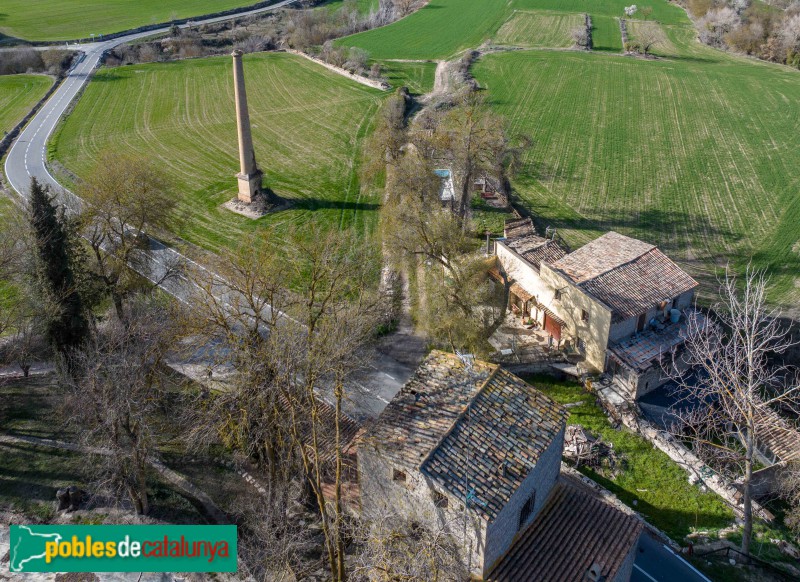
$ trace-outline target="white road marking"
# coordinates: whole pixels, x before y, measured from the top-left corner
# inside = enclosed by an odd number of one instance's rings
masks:
[[[671,548],[665,544],[662,544],[665,549],[671,553],[685,564],[689,568],[696,574],[706,582],[712,582],[712,581],[680,555],[678,554]]]
[[[654,582],[658,582],[658,580],[651,575],[646,571],[643,569],[638,565],[634,563],[634,568],[635,568],[641,572],[641,573]]]
[[[396,381],[396,378],[395,378],[389,374],[385,372],[382,373],[391,379],[391,380]]]

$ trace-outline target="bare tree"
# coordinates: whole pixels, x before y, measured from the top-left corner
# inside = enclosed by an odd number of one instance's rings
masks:
[[[758,453],[757,448],[773,430],[781,430],[777,409],[800,411],[800,386],[789,368],[776,359],[794,345],[787,329],[782,328],[776,311],[767,306],[767,280],[763,272],[749,268],[741,284],[734,275],[727,273],[720,290],[721,300],[707,317],[697,314],[689,318],[684,353],[674,356],[671,373],[691,406],[678,414],[679,437],[689,441],[698,455],[713,468],[727,476],[742,481],[744,527],[742,543],[742,553],[749,554],[753,523],[751,479]],[[678,374],[677,369],[689,371]]]
[[[98,451],[90,466],[95,473],[100,487],[118,499],[129,498],[137,514],[148,514],[150,507],[147,489],[147,466],[155,448],[154,416],[160,406],[168,379],[163,367],[164,357],[171,342],[168,336],[170,318],[163,308],[153,302],[140,299],[132,304],[132,315],[127,325],[115,319],[108,320],[82,348],[75,352],[72,359],[73,370],[59,375],[66,392],[64,411],[69,422],[74,424],[86,448]]]
[[[653,25],[649,24],[637,27],[636,36],[636,40],[642,53],[647,56],[651,54],[652,50],[657,46],[661,44],[661,40],[660,30]]]
[[[789,504],[789,508],[785,516],[784,521],[788,528],[796,535],[800,535],[800,462],[796,461],[791,461],[783,472],[780,479],[780,489],[783,499]]]
[[[234,377],[204,408],[208,413],[196,423],[206,435],[220,434],[228,445],[238,448],[270,472],[270,480],[278,489],[298,476],[303,478],[319,512],[331,578],[338,581],[346,578],[343,489],[345,439],[342,431],[343,403],[352,396],[349,379],[366,365],[367,349],[376,330],[383,304],[376,290],[380,265],[375,250],[349,234],[312,231],[282,236],[284,252],[276,253],[269,233],[234,256],[223,280],[212,277],[201,283],[196,312],[205,320],[206,334],[218,337],[219,349],[235,364]]]
[[[102,153],[89,177],[80,187],[80,194],[87,204],[82,216],[84,234],[90,245],[94,261],[90,268],[91,274],[113,301],[117,317],[125,321],[124,298],[132,291],[141,287],[144,282],[133,269],[150,271],[150,255],[144,251],[147,247],[146,232],[168,226],[174,218],[173,214],[177,203],[164,174],[152,163],[141,157],[108,151]],[[174,266],[168,265],[153,273],[156,285],[174,274]]]
[[[486,108],[482,95],[470,92],[463,99],[460,104],[446,112],[441,118],[431,139],[435,142],[430,146],[441,153],[445,152],[450,161],[459,196],[457,212],[461,219],[464,230],[468,230],[472,197],[473,181],[485,173],[503,179],[509,144],[502,118]],[[418,140],[424,136],[418,134]]]
[[[448,527],[436,526],[434,530],[421,525],[405,515],[398,513],[364,514],[354,533],[354,537],[361,551],[357,555],[352,574],[354,579],[373,581],[401,580],[409,582],[464,580],[469,578],[469,573],[460,558],[458,543],[449,532],[460,526]]]
[[[576,27],[571,30],[571,37],[573,42],[576,47],[584,49],[588,49],[589,39],[589,33],[584,25],[579,27]]]
[[[393,3],[394,9],[395,7],[397,17],[401,17],[405,16],[409,14],[414,10],[417,0],[394,0]]]

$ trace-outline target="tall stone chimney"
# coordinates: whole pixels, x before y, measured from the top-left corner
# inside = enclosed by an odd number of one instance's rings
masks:
[[[237,175],[238,183],[238,197],[242,202],[251,203],[256,195],[260,192],[262,181],[262,172],[258,169],[256,164],[252,139],[242,62],[242,50],[234,50],[232,54],[238,138],[240,165],[240,171]]]

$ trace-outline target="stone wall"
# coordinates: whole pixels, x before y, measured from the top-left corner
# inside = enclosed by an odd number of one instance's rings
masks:
[[[541,270],[541,275],[544,282],[553,290],[551,294],[543,303],[560,318],[565,322],[569,334],[584,341],[585,345],[585,360],[584,364],[598,372],[605,370],[606,353],[612,314],[609,308],[586,293],[557,271],[544,264]],[[559,300],[555,299],[555,289],[561,290],[561,296]],[[588,315],[588,321],[582,321],[582,311],[586,311]]]
[[[563,428],[550,445],[542,454],[533,469],[493,521],[489,523],[487,531],[486,550],[484,561],[485,566],[484,571],[488,572],[497,560],[502,557],[511,545],[516,535],[520,530],[520,513],[524,505],[531,496],[535,494],[535,501],[533,510],[527,520],[522,524],[523,528],[533,521],[547,500],[560,472],[564,435]]]
[[[486,521],[473,511],[464,511],[463,500],[459,500],[446,492],[437,489],[432,482],[417,470],[395,465],[373,447],[361,445],[358,454],[358,464],[360,479],[362,513],[366,516],[379,516],[388,513],[398,514],[427,525],[431,529],[448,532],[455,539],[462,550],[463,564],[477,577],[483,573],[485,546]],[[434,490],[444,494],[448,497],[448,507],[436,507],[433,496]],[[406,482],[393,480],[393,469],[400,469],[406,473]]]
[[[670,434],[656,427],[633,411],[635,406],[629,402],[619,407],[612,402],[605,393],[612,388],[599,388],[597,393],[606,409],[612,411],[626,427],[644,437],[668,456],[689,474],[689,480],[694,483],[702,483],[721,497],[734,511],[738,516],[742,516],[742,496],[740,491],[734,484],[721,475],[713,471],[699,458],[690,450]],[[753,501],[753,514],[765,520],[770,522],[774,519],[774,515],[755,501]]]

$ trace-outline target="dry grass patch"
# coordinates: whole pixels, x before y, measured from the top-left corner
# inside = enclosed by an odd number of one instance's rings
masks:
[[[571,31],[584,25],[584,16],[579,14],[545,11],[516,11],[503,25],[498,32],[495,41],[500,44],[534,48],[538,47],[551,48],[567,48],[572,46]]]

